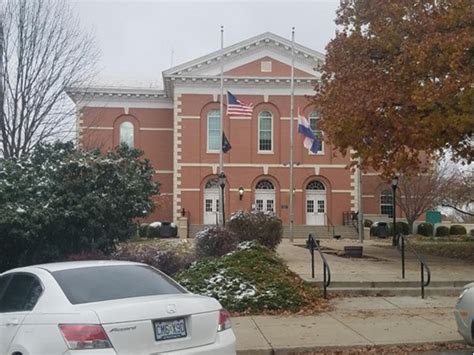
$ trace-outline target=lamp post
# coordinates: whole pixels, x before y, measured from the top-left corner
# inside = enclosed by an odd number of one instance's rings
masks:
[[[392,246],[396,246],[398,245],[398,241],[396,235],[397,230],[396,225],[396,191],[398,184],[398,177],[394,176],[391,183],[392,189],[393,210],[392,212],[393,214],[393,235]]]
[[[219,184],[221,188],[222,202],[220,207],[222,212],[221,211],[222,221],[222,225],[225,225],[225,198],[224,200],[225,194],[226,176],[223,170],[219,174],[218,178],[219,180]]]

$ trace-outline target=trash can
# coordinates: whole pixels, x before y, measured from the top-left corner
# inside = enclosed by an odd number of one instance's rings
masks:
[[[160,236],[166,238],[173,237],[177,237],[178,232],[178,228],[177,227],[174,223],[168,222],[163,222],[161,223],[160,232]]]
[[[371,233],[371,235],[376,236],[380,238],[387,238],[389,235],[389,227],[387,223],[385,222],[374,222],[370,229]]]

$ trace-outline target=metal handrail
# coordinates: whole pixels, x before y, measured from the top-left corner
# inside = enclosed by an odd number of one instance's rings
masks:
[[[331,280],[331,275],[329,265],[325,257],[320,248],[319,243],[319,239],[317,242],[314,238],[313,234],[309,234],[306,246],[310,251],[311,255],[312,278],[314,279],[315,275],[314,270],[314,252],[315,248],[318,252],[323,262],[323,290],[324,298],[327,298],[327,287],[329,287]]]
[[[328,224],[327,226],[328,230],[329,231],[330,231],[330,227],[332,227],[332,236],[334,239],[335,233],[335,227],[328,215],[329,214],[325,213],[324,214],[327,220]]]
[[[431,274],[430,270],[428,266],[422,257],[417,253],[415,249],[408,240],[407,236],[402,234],[398,234],[398,239],[401,240],[402,267],[402,278],[405,278],[405,242],[409,246],[413,253],[419,261],[421,266],[421,295],[424,300],[425,294],[425,288],[430,284],[431,278]],[[424,270],[426,269],[427,275],[427,280],[424,279],[425,274]]]

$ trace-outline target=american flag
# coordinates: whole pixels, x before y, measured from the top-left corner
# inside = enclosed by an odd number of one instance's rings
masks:
[[[253,108],[253,104],[248,104],[244,103],[238,99],[232,94],[228,91],[227,92],[227,115],[232,116],[245,116],[250,117],[252,116]]]

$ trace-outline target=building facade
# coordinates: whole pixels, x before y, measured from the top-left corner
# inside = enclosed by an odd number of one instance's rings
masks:
[[[297,114],[298,110],[308,119],[317,136],[325,137],[318,127],[319,114],[311,99],[313,89],[320,75],[317,68],[325,61],[323,54],[297,44],[294,53],[294,96],[295,118],[291,121],[290,104],[291,42],[270,32],[260,35],[175,67],[163,72],[164,90],[113,88],[76,88],[68,91],[77,106],[77,124],[78,140],[84,148],[110,149],[122,142],[143,150],[155,168],[157,181],[161,184],[160,195],[156,197],[156,209],[150,220],[176,221],[185,214],[191,225],[216,224],[219,205],[219,187],[216,176],[219,172],[220,126],[220,67],[224,67],[224,88],[245,102],[252,103],[254,108],[252,117],[224,116],[224,131],[233,149],[224,155],[224,170],[227,177],[225,188],[225,216],[240,209],[256,209],[275,212],[287,225],[289,220],[289,187],[290,124],[294,124],[294,225],[341,225],[348,213],[358,211],[357,197],[359,184],[349,156],[344,156],[327,142],[323,142],[321,151],[314,155],[303,147],[303,137],[297,133]],[[374,173],[363,175],[362,194],[364,213],[390,214],[391,189]],[[226,100],[224,95],[224,114]]]

